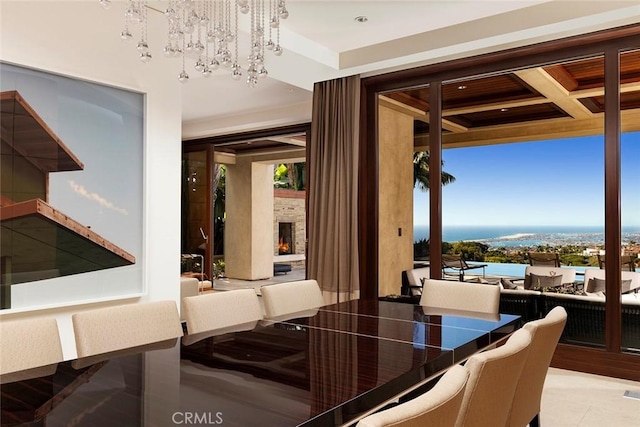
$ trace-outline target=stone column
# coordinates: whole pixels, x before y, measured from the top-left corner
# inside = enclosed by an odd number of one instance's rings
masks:
[[[413,116],[380,105],[379,112],[379,222],[378,226],[379,232],[379,295],[400,294],[402,271],[413,268]]]
[[[225,274],[231,278],[247,280],[255,280],[269,278],[273,276],[273,164],[254,163],[251,157],[237,157],[235,165],[227,165],[226,184],[226,213],[227,217],[225,223]]]

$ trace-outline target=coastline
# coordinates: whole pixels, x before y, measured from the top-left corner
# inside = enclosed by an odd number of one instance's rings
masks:
[[[599,246],[604,245],[604,232],[601,227],[549,226],[521,226],[505,227],[483,226],[444,226],[443,231],[443,241],[449,242],[468,241],[473,241],[486,244],[492,248],[507,247],[556,246],[572,245],[583,246]],[[622,245],[634,244],[640,244],[640,226],[622,227]],[[428,239],[428,226],[414,226],[414,242],[423,239]]]

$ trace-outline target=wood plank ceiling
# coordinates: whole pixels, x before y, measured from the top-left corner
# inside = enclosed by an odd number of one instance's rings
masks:
[[[449,148],[597,135],[604,134],[604,57],[598,56],[563,63],[512,71],[501,74],[443,83],[442,89],[443,107],[443,148]],[[640,131],[640,50],[621,53],[621,115],[623,132]],[[428,150],[429,138],[428,133],[429,87],[424,87],[380,95],[380,104],[411,114],[415,119],[415,150]]]

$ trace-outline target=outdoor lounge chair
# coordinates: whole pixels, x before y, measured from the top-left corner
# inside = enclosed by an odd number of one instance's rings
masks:
[[[558,253],[554,252],[528,252],[529,262],[531,266],[543,266],[560,267],[561,265]]]
[[[470,264],[466,262],[461,254],[442,254],[442,268],[443,276],[452,275],[451,270],[457,275],[459,281],[464,281],[465,271],[469,270],[474,269],[482,268],[483,273],[483,277],[485,277],[485,269],[487,266],[487,264]]]

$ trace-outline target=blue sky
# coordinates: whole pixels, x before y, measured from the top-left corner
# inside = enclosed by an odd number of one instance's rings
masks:
[[[596,136],[443,150],[444,170],[457,177],[455,183],[443,187],[443,226],[467,225],[562,225],[585,226],[602,225],[604,221],[604,137]],[[624,134],[622,138],[622,196],[623,226],[640,226],[640,132]],[[419,226],[428,224],[428,194],[414,189],[414,223]]]

